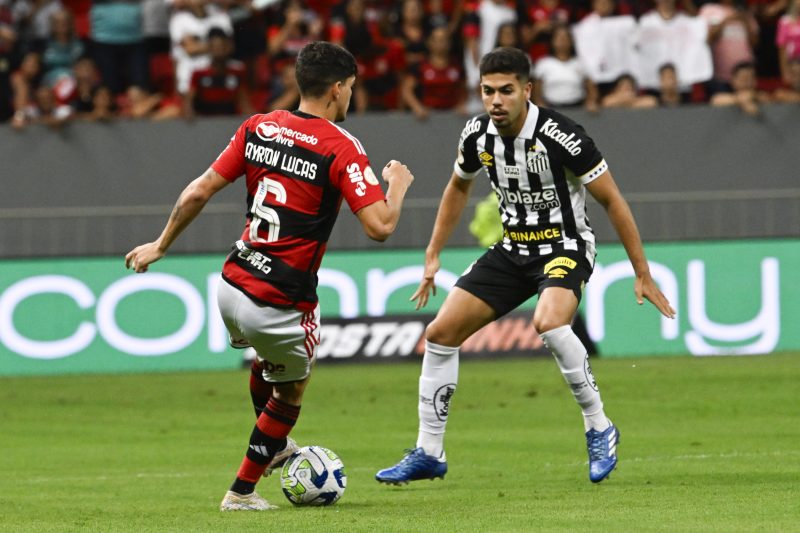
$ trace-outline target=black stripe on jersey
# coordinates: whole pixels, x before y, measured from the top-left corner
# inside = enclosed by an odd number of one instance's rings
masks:
[[[503,143],[504,149],[504,158],[506,166],[516,166],[515,155],[514,138],[504,137],[500,137]]]
[[[297,144],[288,146],[276,141],[264,141],[254,132],[248,131],[246,137],[245,159],[248,164],[269,170],[286,177],[301,180],[307,183],[318,186],[325,186],[329,179],[329,169],[334,158],[333,154],[327,156],[302,147]]]
[[[316,276],[307,271],[300,271],[283,262],[280,258],[261,250],[246,253],[235,249],[228,255],[228,260],[234,263],[246,271],[255,278],[268,283],[284,294],[287,298],[296,302],[301,301],[313,302],[317,301],[316,292],[317,281]],[[269,268],[268,274],[252,263],[262,264]],[[258,256],[263,256],[268,261],[255,261],[263,258]]]
[[[336,213],[329,213],[329,218],[333,218],[333,222],[326,221],[318,214],[312,214],[302,213],[292,209],[284,205],[270,203],[269,207],[277,213],[280,221],[280,238],[287,237],[296,237],[312,241],[327,241],[330,235],[332,226],[336,219]],[[254,201],[254,197],[248,194],[247,199],[247,205],[252,206]],[[252,219],[252,213],[248,210],[247,218]],[[268,226],[264,225],[259,230],[265,231]],[[320,209],[320,213],[325,213],[324,209]]]
[[[576,220],[571,200],[568,184],[566,177],[559,179],[554,175],[554,182],[558,198],[561,205],[562,223],[564,231],[564,237],[577,240],[579,243],[584,244],[584,239],[578,234]],[[562,177],[565,170],[562,170]]]

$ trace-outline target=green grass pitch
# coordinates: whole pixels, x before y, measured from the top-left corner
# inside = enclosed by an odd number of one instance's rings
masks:
[[[317,366],[294,436],[301,443],[329,446],[344,459],[349,485],[341,502],[329,508],[294,508],[281,494],[277,477],[262,480],[258,490],[280,509],[263,513],[219,513],[218,506],[238,467],[254,420],[249,401],[246,371],[200,373],[0,379],[0,531],[215,531],[403,531],[800,531],[800,353],[744,358],[650,358],[594,361],[593,365],[609,414],[621,429],[620,464],[609,480],[595,486],[589,482],[580,414],[554,363],[547,359],[462,362],[459,387],[453,401],[446,443],[450,471],[444,481],[422,481],[400,488],[380,485],[372,479],[376,470],[396,462],[415,440],[418,364]]]

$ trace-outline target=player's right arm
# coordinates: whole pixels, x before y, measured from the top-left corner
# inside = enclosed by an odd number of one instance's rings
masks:
[[[430,241],[426,249],[424,273],[419,286],[409,300],[416,301],[416,309],[420,309],[427,304],[430,292],[437,294],[434,279],[440,267],[440,261],[439,257],[441,252],[459,221],[468,201],[473,183],[473,179],[463,179],[454,171],[441,199]]]
[[[160,236],[155,241],[138,246],[126,255],[125,260],[126,268],[133,268],[136,273],[146,272],[149,266],[163,257],[173,242],[180,234],[197,216],[212,196],[231,182],[223,177],[210,167],[204,174],[194,180],[182,191]]]
[[[416,310],[426,306],[430,293],[436,294],[435,275],[440,267],[439,255],[459,221],[468,200],[474,179],[482,168],[476,144],[476,136],[484,132],[488,122],[488,115],[482,117],[474,117],[467,122],[460,136],[457,155],[450,180],[446,186],[440,203],[430,241],[426,249],[423,278],[410,300],[416,301]]]
[[[407,166],[393,159],[383,168],[382,177],[388,185],[385,202],[373,202],[359,210],[355,213],[369,239],[381,242],[385,241],[395,230],[401,214],[402,206],[406,193],[414,178]]]

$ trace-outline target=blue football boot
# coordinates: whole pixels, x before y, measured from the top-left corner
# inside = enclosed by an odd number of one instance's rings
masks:
[[[607,429],[601,432],[591,428],[586,434],[587,445],[589,460],[589,478],[593,483],[597,483],[605,479],[616,466],[617,462],[616,449],[621,434],[615,425],[611,424]]]
[[[376,480],[382,483],[397,485],[407,484],[410,481],[425,479],[443,478],[447,471],[447,463],[443,452],[441,459],[425,454],[424,449],[420,447],[412,450],[406,450],[406,454],[402,460],[396,465],[379,471],[375,476]]]

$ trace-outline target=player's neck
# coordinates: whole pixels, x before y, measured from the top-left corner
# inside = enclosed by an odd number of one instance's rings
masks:
[[[298,108],[301,112],[323,118],[332,122],[336,120],[337,112],[335,102],[329,101],[325,101],[321,99],[302,99],[302,97]]]

